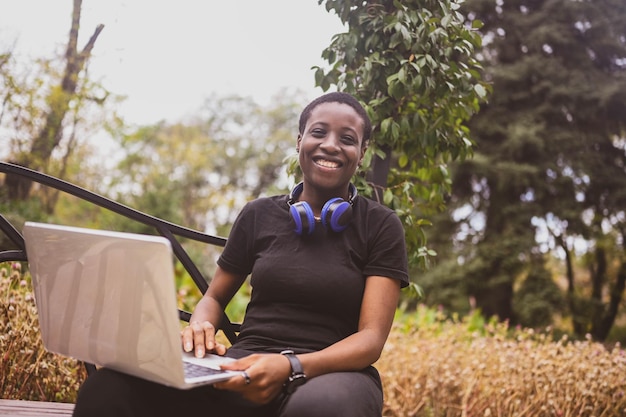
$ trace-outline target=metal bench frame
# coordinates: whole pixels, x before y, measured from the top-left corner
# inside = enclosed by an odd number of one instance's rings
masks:
[[[177,225],[139,211],[87,190],[60,179],[14,164],[0,161],[0,172],[24,177],[38,183],[64,192],[143,224],[154,227],[156,232],[170,241],[175,255],[189,274],[203,295],[209,287],[207,281],[187,253],[179,241],[180,237],[222,247],[227,243],[225,238],[211,235]],[[1,212],[0,215],[0,230],[19,248],[15,250],[8,249],[0,250],[0,262],[17,261],[28,262],[23,236]],[[235,343],[239,329],[239,324],[231,322],[225,312],[222,321],[219,325],[219,329],[223,331],[230,343]],[[179,309],[179,318],[183,321],[189,321],[191,316],[190,312]],[[91,364],[85,364],[89,374],[96,368]]]

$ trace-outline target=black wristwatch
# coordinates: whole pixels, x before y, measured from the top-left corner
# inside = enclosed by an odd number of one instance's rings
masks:
[[[285,350],[279,353],[283,355],[289,360],[291,367],[292,371],[290,376],[284,385],[284,389],[287,394],[293,393],[299,386],[303,385],[306,381],[306,375],[304,374],[302,366],[299,360],[296,356],[294,350]]]

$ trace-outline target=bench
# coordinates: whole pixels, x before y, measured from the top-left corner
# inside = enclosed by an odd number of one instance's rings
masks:
[[[74,404],[37,401],[14,400],[0,399],[0,417],[32,417],[61,416],[71,416],[74,408]]]
[[[221,247],[227,242],[225,238],[204,233],[174,224],[131,208],[95,193],[60,179],[18,165],[0,161],[0,172],[9,175],[22,177],[45,186],[51,187],[118,214],[137,222],[153,227],[156,233],[166,238],[170,241],[175,256],[190,276],[203,295],[208,288],[208,281],[199,270],[181,244],[179,239],[183,238]],[[71,415],[72,404],[48,403],[42,402],[40,410],[36,401],[17,401],[2,399],[0,405],[0,416],[11,415],[21,416],[40,415]],[[14,245],[15,249],[0,248],[0,262],[9,262],[16,261],[27,262],[28,260],[23,237],[16,227],[0,212],[0,230]],[[231,322],[225,312],[219,327],[231,344],[235,342],[239,330],[239,324]],[[189,321],[192,313],[179,309],[179,318],[183,321]],[[95,371],[95,365],[84,363],[88,374]]]

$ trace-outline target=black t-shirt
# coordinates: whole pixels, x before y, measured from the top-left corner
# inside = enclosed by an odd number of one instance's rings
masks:
[[[219,266],[228,271],[245,275],[250,274],[252,292],[238,339],[234,347],[256,351],[277,352],[289,347],[299,353],[320,350],[356,332],[366,277],[374,274],[400,280],[403,287],[408,285],[407,256],[403,228],[397,215],[387,207],[366,198],[357,196],[354,203],[352,219],[347,229],[338,233],[325,230],[321,223],[317,223],[313,235],[297,236],[290,218],[286,195],[253,200],[243,208],[234,224],[225,248],[218,261]]]

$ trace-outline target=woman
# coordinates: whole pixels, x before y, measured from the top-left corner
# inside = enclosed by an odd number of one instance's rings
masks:
[[[194,413],[209,416],[361,416],[380,416],[383,404],[381,383],[377,371],[371,366],[379,357],[390,330],[401,287],[408,284],[406,249],[401,223],[393,211],[371,200],[359,196],[350,181],[363,158],[371,132],[371,124],[365,110],[354,97],[344,93],[328,93],[311,102],[300,115],[297,149],[303,180],[290,194],[258,199],[247,204],[237,218],[208,290],[196,306],[189,325],[181,333],[183,349],[200,357],[209,351],[239,359],[223,367],[246,372],[239,376],[211,387],[180,391],[103,369],[88,379],[79,392],[75,416],[94,415],[100,409],[103,415],[179,415]],[[252,294],[237,342],[228,350],[215,340],[215,324],[219,322],[224,308],[249,274],[251,278]]]

